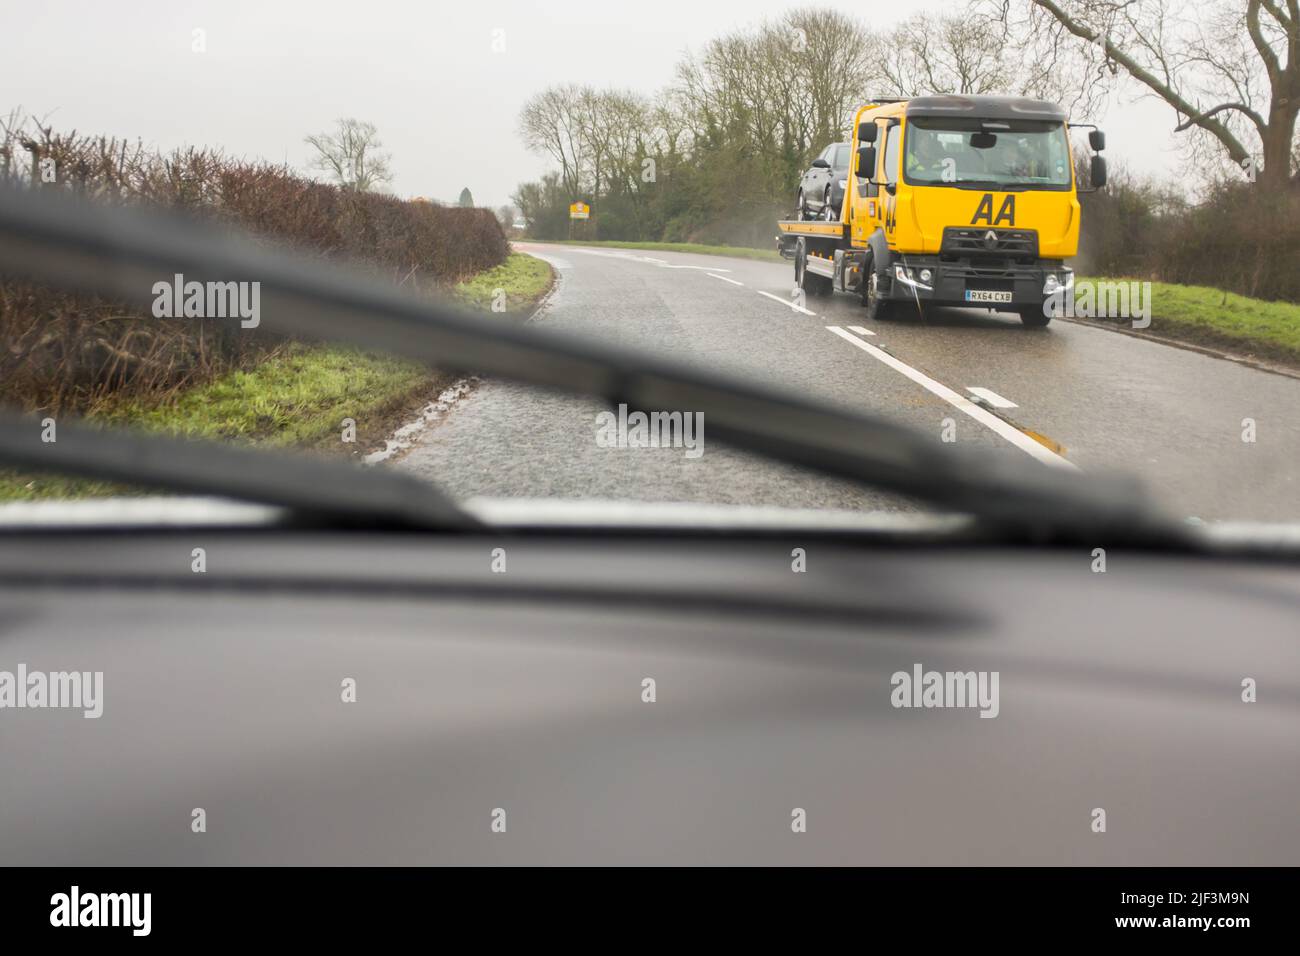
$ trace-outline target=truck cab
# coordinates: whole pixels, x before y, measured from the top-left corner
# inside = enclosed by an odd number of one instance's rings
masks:
[[[1065,262],[1077,252],[1081,211],[1065,111],[1050,102],[1013,97],[945,95],[869,104],[856,111],[853,127],[853,167],[841,212],[842,236],[802,234],[783,229],[778,246],[796,259],[796,282],[819,293],[835,287],[858,292],[873,318],[910,303],[920,312],[930,305],[987,308],[1018,313],[1027,326],[1045,326],[1052,315],[1047,302],[1073,284],[1073,274]],[[1093,156],[1093,186],[1105,183],[1105,161]],[[1091,145],[1100,151],[1104,137],[1094,129]]]

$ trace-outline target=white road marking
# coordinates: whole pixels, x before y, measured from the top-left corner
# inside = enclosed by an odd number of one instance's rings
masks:
[[[572,248],[572,252],[581,254],[649,263],[655,265],[660,268],[696,270],[710,272],[730,272],[731,270],[714,266],[682,265],[671,264],[664,260],[648,256],[636,255],[626,252],[614,252],[596,249]]]
[[[844,339],[905,376],[982,424],[1009,442],[1043,463],[1048,465],[1078,471],[1078,467],[972,401],[903,362],[881,349],[837,326],[827,326],[827,330]]]
[[[1016,403],[1012,402],[989,389],[982,387],[971,387],[967,386],[967,391],[984,400],[994,407],[1007,409],[1019,407]]]
[[[716,279],[720,279],[723,281],[739,286],[743,286],[744,283],[713,272],[708,272],[707,274]]]
[[[870,336],[874,336],[877,334],[872,331],[860,326],[848,326],[849,330],[860,335]]]
[[[615,251],[587,248],[580,248],[570,247],[571,251],[579,254],[610,258],[616,258],[637,261],[645,261],[646,257],[637,256],[629,252],[623,251]]]
[[[793,310],[809,316],[816,316],[816,313],[810,311],[793,303],[792,301],[762,290],[755,290],[761,295],[765,296],[790,308]]]

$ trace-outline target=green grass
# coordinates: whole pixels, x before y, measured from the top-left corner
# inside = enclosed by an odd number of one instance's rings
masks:
[[[540,242],[552,242],[575,245],[677,252],[734,257],[764,261],[784,261],[775,250],[691,243],[665,242],[597,241],[566,240],[534,240]]]
[[[1208,287],[1151,282],[1152,332],[1196,343],[1263,351],[1273,357],[1300,362],[1300,304],[1256,299]],[[1098,281],[1139,281],[1106,279]]]
[[[456,299],[472,307],[490,311],[499,292],[504,294],[504,311],[514,312],[529,308],[549,289],[552,279],[552,268],[544,261],[523,253],[512,252],[503,264],[479,274],[455,287],[453,294]]]
[[[184,437],[271,447],[295,446],[320,447],[341,443],[343,418],[351,418],[357,423],[358,443],[365,444],[365,421],[390,412],[396,403],[413,400],[431,387],[432,371],[417,363],[342,347],[290,344],[248,371],[236,371],[163,400],[134,400],[104,404],[85,420],[91,423]],[[52,476],[0,472],[0,500],[95,496],[140,492],[111,484]]]
[[[276,446],[320,444],[324,438],[337,436],[342,418],[359,420],[397,396],[419,386],[428,379],[428,370],[420,364],[342,347],[293,344],[248,371],[235,371],[207,384],[184,391],[176,399],[160,403],[132,401],[101,411],[94,419],[107,426],[124,426],[181,436]]]
[[[89,423],[192,438],[270,447],[298,447],[350,451],[379,445],[391,430],[393,416],[405,417],[411,408],[434,394],[445,377],[420,363],[341,346],[290,343],[248,370],[236,371],[165,397],[105,402],[85,417]],[[505,263],[456,286],[452,297],[474,308],[489,309],[498,288],[505,290],[507,309],[520,310],[537,301],[551,286],[552,272],[547,262],[514,252]],[[0,472],[0,501],[140,493],[140,489],[54,476]],[[342,422],[346,417],[356,421],[356,443],[342,443]]]

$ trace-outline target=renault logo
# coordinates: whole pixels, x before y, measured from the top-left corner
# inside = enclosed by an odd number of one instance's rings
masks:
[[[983,237],[983,243],[987,249],[995,249],[998,243],[998,236],[996,232],[992,230],[987,230]]]

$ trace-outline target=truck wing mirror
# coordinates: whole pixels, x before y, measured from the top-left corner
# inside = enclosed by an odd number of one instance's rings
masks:
[[[864,121],[859,124],[857,132],[859,142],[863,144],[871,144],[875,142],[877,137],[878,127],[874,121]]]
[[[1097,152],[1102,152],[1105,148],[1105,133],[1099,129],[1092,129],[1089,133],[1089,143],[1092,149]]]
[[[1098,155],[1091,156],[1090,167],[1090,184],[1093,189],[1099,189],[1105,186],[1107,182],[1107,168],[1105,159]]]
[[[859,147],[858,153],[856,177],[860,179],[865,179],[869,181],[873,179],[876,165],[876,147],[872,145]]]

